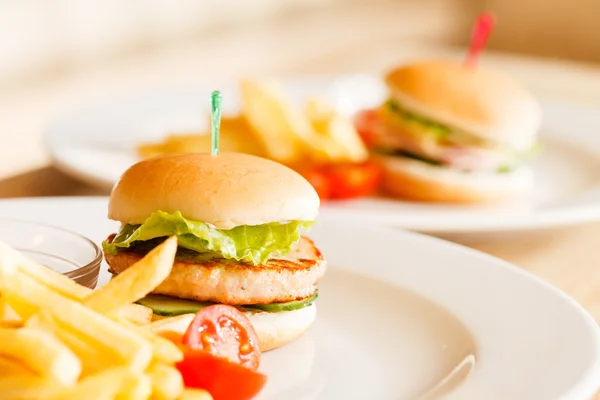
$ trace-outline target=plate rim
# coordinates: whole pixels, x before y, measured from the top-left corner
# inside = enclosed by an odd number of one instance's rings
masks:
[[[593,344],[595,352],[594,363],[586,372],[562,398],[575,399],[589,397],[595,394],[600,387],[600,328],[590,313],[572,298],[559,289],[528,271],[491,255],[448,241],[418,233],[402,230],[397,230],[388,226],[376,225],[367,225],[370,230],[409,240],[418,241],[426,245],[435,243],[435,247],[443,247],[450,251],[469,257],[474,261],[479,260],[483,263],[491,264],[489,268],[494,266],[511,274],[527,281],[529,285],[536,285],[543,288],[566,303],[572,312],[576,312],[578,317],[585,326],[585,330],[589,329],[595,339]],[[35,197],[7,199],[0,199],[0,205],[24,203],[52,203],[59,204],[67,202],[99,202],[104,205],[108,200],[108,196],[61,196],[59,197]],[[327,224],[335,224],[335,221],[328,221],[326,217],[319,220]],[[365,269],[364,273],[370,276],[379,277]],[[400,284],[394,283],[393,285],[402,288]],[[415,290],[408,285],[404,288]],[[462,319],[457,317],[459,321],[466,323]],[[447,309],[452,313],[453,309]]]

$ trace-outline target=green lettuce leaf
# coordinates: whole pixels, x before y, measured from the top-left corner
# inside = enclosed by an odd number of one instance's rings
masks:
[[[416,124],[420,126],[420,131],[425,134],[430,134],[439,139],[445,138],[453,132],[448,126],[438,123],[427,118],[410,112],[402,108],[393,100],[388,100],[385,104],[389,111],[401,118],[406,122]]]
[[[284,255],[290,252],[295,243],[300,239],[300,229],[309,229],[313,221],[293,221],[286,223],[274,223],[252,226],[239,226],[229,230],[220,230],[207,223],[185,219],[179,211],[172,214],[160,211],[154,213],[141,225],[124,225],[111,243],[105,241],[103,245],[104,251],[110,254],[116,254],[119,250],[128,248],[138,242],[148,241],[152,239],[177,235],[179,247],[202,253],[215,253],[224,258],[250,262],[256,265],[266,262],[271,254],[276,253]]]

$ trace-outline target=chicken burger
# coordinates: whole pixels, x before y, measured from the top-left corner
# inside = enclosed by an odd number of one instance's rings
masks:
[[[536,138],[541,122],[541,109],[533,95],[507,75],[479,67],[471,67],[448,61],[426,61],[405,65],[389,72],[384,79],[388,89],[388,99],[376,109],[360,113],[357,118],[357,127],[383,169],[382,187],[385,192],[393,196],[420,201],[461,202],[476,202],[500,200],[522,195],[528,192],[533,182],[533,173],[525,163],[536,146]]]
[[[283,345],[297,338],[311,326],[316,316],[317,285],[326,271],[326,262],[314,243],[301,233],[313,224],[319,208],[319,197],[313,188],[301,175],[276,162],[247,154],[223,153],[219,155],[201,154],[183,154],[160,156],[142,161],[127,169],[113,189],[110,197],[108,217],[121,223],[119,230],[102,243],[111,274],[118,274],[128,268],[169,236],[177,235],[179,247],[171,274],[153,293],[140,301],[160,316],[191,314],[208,305],[218,303],[237,306],[249,316],[258,335],[261,350],[266,351]]]

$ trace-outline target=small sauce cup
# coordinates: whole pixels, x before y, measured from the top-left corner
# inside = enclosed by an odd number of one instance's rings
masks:
[[[82,285],[93,289],[97,285],[102,257],[101,249],[90,239],[80,234],[55,226],[36,222],[6,218],[0,218],[0,240],[20,252],[26,257],[65,275]]]

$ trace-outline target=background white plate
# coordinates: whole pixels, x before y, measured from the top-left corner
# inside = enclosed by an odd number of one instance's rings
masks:
[[[507,400],[588,400],[600,387],[600,334],[598,326],[579,305],[555,289],[519,269],[491,257],[438,240],[410,233],[332,221],[325,217],[315,225],[311,234],[328,259],[331,267],[320,288],[317,321],[306,335],[288,346],[265,354],[261,368],[270,378],[261,399],[412,399],[429,391],[438,394],[449,388],[455,389],[448,399]],[[0,217],[24,218],[54,224],[80,232],[99,242],[115,229],[115,223],[106,219],[107,198],[80,198],[21,199],[0,201]],[[106,281],[108,275],[104,269],[101,281]]]
[[[489,206],[440,205],[405,202],[380,198],[370,198],[353,201],[326,204],[323,209],[343,219],[351,218],[355,221],[378,222],[416,230],[432,232],[489,231],[528,229],[572,224],[600,219],[600,107],[569,102],[544,96],[541,100],[545,116],[541,137],[542,151],[533,162],[537,177],[535,192],[531,199],[517,203]],[[158,140],[167,133],[202,131],[206,125],[207,99],[213,87],[197,87],[179,91],[153,92],[115,99],[108,103],[91,106],[80,110],[52,125],[46,132],[46,146],[57,166],[64,171],[80,179],[108,190],[127,167],[137,161],[134,149],[139,141]],[[362,75],[351,75],[334,78],[308,77],[285,81],[288,94],[298,102],[313,94],[331,99],[344,113],[350,114],[359,109],[376,104],[386,95],[379,78]],[[235,85],[218,88],[223,91],[226,111],[236,112],[238,95]]]

